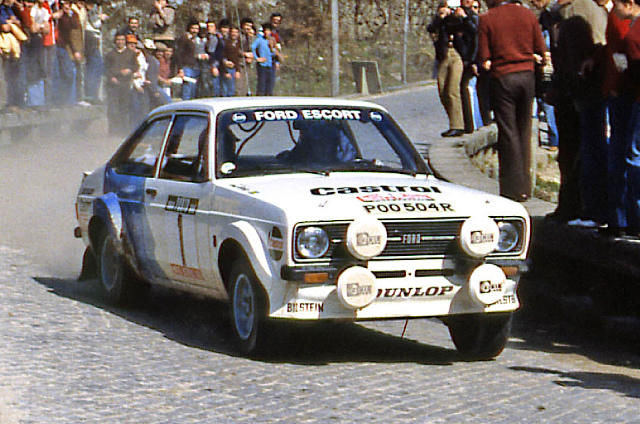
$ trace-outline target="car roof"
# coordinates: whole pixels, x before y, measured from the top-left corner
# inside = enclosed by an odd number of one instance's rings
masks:
[[[338,107],[373,108],[387,112],[385,108],[379,105],[370,102],[327,97],[231,97],[229,98],[204,98],[185,101],[174,102],[160,107],[154,110],[151,115],[160,114],[175,111],[195,111],[219,113],[225,110],[262,107],[290,107],[305,106]]]

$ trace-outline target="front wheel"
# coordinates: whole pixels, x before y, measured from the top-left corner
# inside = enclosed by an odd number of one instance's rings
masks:
[[[469,359],[478,360],[488,360],[497,356],[504,350],[510,333],[512,321],[512,313],[495,313],[493,314],[474,314],[455,316],[448,318],[446,322],[453,342],[459,352]]]
[[[229,284],[230,304],[229,302],[231,324],[238,348],[244,354],[249,354],[255,352],[263,335],[263,331],[266,320],[266,303],[264,294],[249,264],[243,260],[236,260],[232,267]]]

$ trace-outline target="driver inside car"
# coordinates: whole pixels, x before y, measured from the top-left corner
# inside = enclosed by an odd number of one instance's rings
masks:
[[[293,128],[299,130],[300,132],[297,144],[291,150],[282,152],[278,155],[278,159],[297,164],[338,164],[352,161],[356,159],[359,154],[344,131],[338,123],[323,121],[294,121]]]

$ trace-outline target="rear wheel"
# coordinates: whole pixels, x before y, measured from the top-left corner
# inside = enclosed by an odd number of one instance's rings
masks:
[[[256,351],[261,340],[264,336],[263,332],[266,320],[266,303],[265,296],[249,264],[244,260],[236,260],[232,266],[229,279],[230,309],[230,319],[233,332],[238,349],[246,355]]]
[[[497,356],[504,350],[510,333],[512,320],[512,313],[497,313],[493,314],[474,314],[455,316],[448,318],[447,323],[452,340],[458,351],[469,359],[478,360],[486,360],[491,359]]]
[[[110,303],[116,305],[125,305],[133,303],[133,301],[143,295],[148,285],[139,281],[119,251],[113,237],[107,234],[102,239],[98,259],[98,273],[103,291],[106,299]]]

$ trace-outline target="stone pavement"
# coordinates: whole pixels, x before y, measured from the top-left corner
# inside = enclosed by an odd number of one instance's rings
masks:
[[[578,334],[541,326],[516,325],[506,351],[494,361],[467,362],[458,356],[443,325],[433,320],[411,320],[402,339],[404,321],[392,321],[312,327],[289,325],[283,328],[291,340],[256,359],[239,357],[230,349],[222,305],[163,290],[154,291],[153,298],[133,309],[111,308],[96,297],[96,282],[84,282],[47,277],[19,251],[0,247],[0,387],[0,420],[1,424],[154,423],[488,423],[640,423],[640,358],[606,339],[588,343]],[[606,342],[607,349],[597,347]]]

